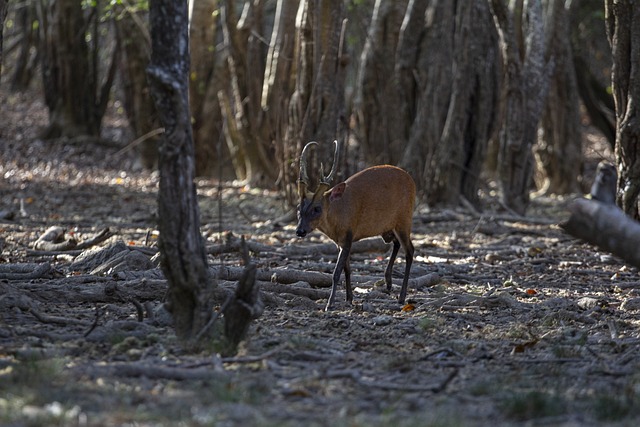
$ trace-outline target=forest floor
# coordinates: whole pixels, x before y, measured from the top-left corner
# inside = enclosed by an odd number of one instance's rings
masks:
[[[367,244],[352,256],[355,303],[348,307],[340,288],[335,311],[324,312],[330,275],[337,253],[318,231],[304,240],[295,237],[294,224],[274,221],[286,213],[285,202],[274,192],[207,180],[198,180],[203,229],[212,270],[226,275],[219,285],[231,289],[242,259],[234,243],[241,234],[249,240],[267,308],[253,324],[239,354],[227,358],[211,352],[190,354],[181,349],[170,326],[158,315],[167,285],[151,259],[155,252],[157,175],[137,169],[133,152],[119,153],[122,145],[37,141],[36,132],[46,121],[45,109],[33,96],[2,95],[0,134],[0,372],[0,425],[281,426],[350,426],[587,425],[636,425],[640,417],[640,281],[637,270],[565,234],[557,224],[567,218],[564,198],[536,198],[526,219],[497,212],[487,194],[487,212],[481,215],[464,209],[431,209],[419,204],[413,219],[416,252],[407,306],[401,308],[396,301],[404,265],[401,255],[396,265],[393,292],[387,295],[380,285],[389,250],[371,251]],[[82,242],[108,228],[112,236],[92,249],[103,256],[101,267],[80,262],[82,250],[54,252],[34,249],[37,239],[51,226],[64,227],[67,236]],[[310,271],[321,272],[313,286],[286,277],[307,277]],[[105,128],[115,136],[122,124],[112,119]],[[122,262],[121,254],[136,255]]]

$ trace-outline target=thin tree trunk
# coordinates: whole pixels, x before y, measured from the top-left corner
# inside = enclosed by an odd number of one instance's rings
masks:
[[[579,130],[579,111],[577,83],[570,42],[569,10],[564,0],[552,0],[547,2],[548,16],[547,24],[550,31],[547,43],[548,59],[554,63],[554,69],[540,125],[538,141],[534,149],[538,169],[544,172],[544,177],[538,184],[539,192],[547,194],[568,194],[580,191],[579,178],[582,171],[582,142]]]
[[[270,136],[274,139],[275,157],[279,167],[278,183],[289,201],[294,200],[295,183],[296,175],[291,175],[291,171],[295,169],[292,164],[297,155],[285,142],[287,110],[294,83],[292,76],[292,71],[295,66],[294,61],[295,19],[298,4],[298,0],[278,0],[274,20],[274,24],[266,60],[261,97],[261,108],[264,115],[265,125],[270,131]]]
[[[0,76],[2,71],[3,45],[3,36],[4,22],[7,14],[8,8],[8,4],[9,0],[0,0]]]
[[[640,98],[640,35],[640,4],[630,0],[605,0],[605,18],[609,39],[613,53],[612,83],[616,114],[616,138],[615,151],[618,174],[618,180],[617,184],[618,192],[616,202],[626,214],[635,219],[640,218],[640,139],[640,112],[636,104]]]
[[[224,40],[229,52],[227,59],[230,81],[229,89],[222,96],[226,105],[221,106],[226,128],[225,133],[229,150],[236,158],[236,174],[251,184],[264,184],[275,179],[278,170],[272,166],[271,156],[267,152],[266,146],[270,146],[271,133],[263,119],[261,100],[262,78],[264,74],[264,59],[266,51],[262,40],[255,36],[263,31],[263,14],[264,2],[260,0],[246,1],[240,18],[236,18],[233,1],[227,0],[222,11]],[[224,112],[226,107],[230,107],[229,114]]]
[[[333,140],[346,140],[346,131],[344,97],[344,64],[341,50],[344,33],[344,7],[341,2],[336,3],[328,0],[304,0],[300,2],[296,18],[296,36],[294,52],[295,62],[295,86],[289,102],[288,113],[284,138],[289,158],[297,159],[303,144],[314,139],[320,143],[317,155],[310,159],[310,173],[312,180],[322,161],[333,158]],[[288,177],[297,176],[295,160],[289,163]]]
[[[13,91],[23,91],[27,89],[34,76],[39,53],[37,46],[38,39],[37,34],[37,17],[36,6],[34,2],[25,2],[16,12],[16,16],[17,26],[21,32],[23,39],[18,48],[19,52],[12,68],[12,73],[10,86]]]
[[[115,21],[116,33],[122,52],[122,58],[120,62],[121,77],[122,81],[124,105],[129,124],[133,130],[135,138],[143,137],[159,127],[156,118],[155,108],[152,101],[149,97],[149,84],[145,70],[149,63],[151,51],[151,42],[149,33],[142,16],[136,11],[130,11],[120,10],[121,17]],[[157,168],[158,158],[158,137],[145,139],[141,144],[139,152],[143,166],[149,169]]]
[[[293,53],[296,7],[298,0],[278,0],[274,20],[274,24],[267,56],[261,96],[261,107],[267,114],[267,119],[271,121],[270,128],[277,129],[281,122],[282,116],[286,111],[286,99],[280,95],[290,93],[291,87],[290,74],[293,62],[291,57]]]
[[[215,12],[220,6],[218,0],[201,0],[190,2],[192,6],[190,29],[191,57],[190,106],[192,112],[196,159],[196,176],[212,176],[215,171],[215,160],[223,161],[215,155],[218,150],[222,131],[221,123],[222,117],[217,94],[224,86],[228,78],[225,65],[227,54],[218,46],[221,44],[219,15]]]
[[[346,133],[346,125],[344,95],[344,68],[343,55],[345,31],[344,8],[344,3],[327,0],[317,0],[310,2],[314,7],[313,24],[315,35],[314,50],[313,54],[315,67],[314,72],[313,90],[314,94],[309,105],[310,121],[313,131],[313,138],[323,143],[320,152],[323,159],[330,159],[334,150],[331,142],[336,139],[342,139]]]
[[[419,32],[412,29],[406,32],[406,37],[412,37],[403,44],[412,50],[396,56],[400,37],[406,2],[391,0],[376,0],[369,30],[360,60],[356,85],[355,112],[358,122],[358,136],[367,160],[371,164],[389,163],[397,164],[410,129],[404,116],[408,114],[406,105],[414,105],[413,99],[403,99],[403,95],[413,96],[415,58],[417,54],[417,37],[413,37]],[[402,64],[399,72],[409,71],[409,78],[399,82],[394,79],[394,69],[399,66],[393,62],[396,58]],[[420,17],[421,13],[409,14],[410,18]],[[427,2],[418,2],[422,5],[422,17]],[[410,23],[422,21],[419,19],[411,19]],[[411,6],[417,3],[411,0]]]
[[[189,49],[187,3],[170,0],[151,0],[150,5],[150,17],[152,44],[151,61],[148,70],[152,93],[160,121],[166,129],[159,151],[160,186],[158,199],[161,261],[163,271],[169,283],[168,301],[177,336],[188,346],[193,346],[200,331],[204,329],[212,314],[212,294],[215,284],[209,274],[203,239],[200,233],[199,211],[194,180],[195,174],[194,152],[188,99]]]
[[[503,204],[518,214],[524,215],[530,201],[530,191],[533,169],[533,160],[532,147],[536,139],[538,124],[548,89],[551,67],[545,62],[544,31],[541,0],[525,0],[522,4],[522,9],[507,9],[503,0],[489,0],[501,42],[504,68],[504,117],[500,137],[500,146],[498,156],[499,179]]]
[[[46,104],[49,110],[49,125],[41,136],[45,138],[88,136],[98,136],[102,120],[114,79],[119,50],[114,49],[104,82],[100,85],[97,58],[99,46],[98,30],[92,33],[93,51],[90,51],[86,38],[89,24],[85,18],[82,2],[75,0],[58,0],[40,4],[39,23],[42,29],[41,33],[42,69]],[[100,11],[99,1],[95,8]]]

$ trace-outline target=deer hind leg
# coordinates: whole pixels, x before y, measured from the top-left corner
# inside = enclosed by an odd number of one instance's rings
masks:
[[[414,254],[414,247],[412,243],[408,232],[396,232],[396,236],[398,240],[402,246],[405,253],[405,271],[401,291],[398,300],[400,304],[404,304],[406,297],[408,285],[408,282]]]
[[[352,303],[353,299],[353,295],[350,278],[351,278],[350,256],[348,256],[345,262],[344,267],[345,280],[346,290],[346,300],[348,303]]]
[[[392,275],[393,265],[397,256],[399,249],[401,245],[396,237],[393,232],[389,232],[382,235],[386,243],[393,242],[393,247],[392,252],[390,256],[388,264],[385,271],[385,281],[388,292],[392,289]]]

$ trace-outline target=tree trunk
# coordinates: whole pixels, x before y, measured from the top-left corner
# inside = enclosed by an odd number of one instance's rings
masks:
[[[161,261],[163,271],[169,283],[168,301],[177,335],[181,341],[189,346],[197,344],[196,337],[206,326],[212,314],[212,291],[215,285],[208,271],[203,239],[200,233],[199,211],[194,180],[195,174],[194,152],[188,100],[189,50],[187,3],[170,0],[151,0],[150,5],[150,17],[152,48],[150,64],[148,70],[151,91],[160,120],[165,129],[159,152],[160,183],[158,200]]]
[[[412,50],[396,55],[402,23],[407,5],[407,1],[383,0],[376,0],[369,30],[360,60],[356,84],[356,94],[354,103],[358,126],[357,133],[367,161],[372,164],[379,164],[383,163],[394,164],[398,162],[409,133],[409,125],[404,123],[411,114],[406,107],[415,105],[412,99],[404,99],[403,95],[413,96],[414,78],[413,74],[416,56],[419,30],[406,31],[405,37],[413,37],[402,45]],[[419,17],[424,15],[424,8],[427,2],[417,2],[423,5],[421,12],[409,14],[412,23],[421,21]],[[399,73],[409,72],[408,78],[398,82],[394,78],[394,69],[400,66]],[[412,1],[411,6],[417,3]],[[394,64],[396,57],[398,62]]]
[[[314,63],[312,94],[308,107],[309,111],[309,120],[307,124],[312,132],[312,139],[322,142],[320,151],[320,155],[324,163],[333,157],[334,148],[331,142],[337,139],[343,139],[346,134],[347,123],[345,116],[344,91],[344,81],[345,75],[343,57],[344,39],[346,35],[344,3],[327,0],[309,1],[310,16],[313,27],[314,38],[313,49],[313,65]]]
[[[560,226],[568,233],[622,258],[625,262],[640,269],[640,253],[637,249],[640,244],[640,224],[630,218],[619,208],[615,205],[587,199],[579,198],[571,202],[568,207],[571,214],[570,218]]]
[[[3,36],[4,22],[7,14],[8,8],[8,0],[0,0],[0,76],[2,71],[2,62],[3,54],[2,56],[3,48]]]
[[[603,12],[603,0],[582,0],[571,2],[570,10],[571,46],[579,94],[592,125],[598,129],[607,139],[613,150],[615,143],[615,107],[613,97],[610,90],[611,78],[610,71],[612,62],[611,47],[607,38]]]
[[[540,125],[537,144],[534,149],[538,169],[544,173],[538,184],[539,193],[550,194],[568,194],[580,191],[579,178],[582,171],[582,142],[579,127],[579,104],[575,101],[579,98],[570,40],[569,9],[564,0],[552,0],[547,2],[547,8],[551,9],[546,15],[551,17],[547,22],[550,33],[547,44],[547,60],[555,65]]]
[[[536,139],[538,124],[548,89],[551,67],[545,61],[544,31],[541,0],[525,0],[520,3],[521,8],[516,7],[520,2],[511,2],[512,8],[508,10],[503,0],[489,0],[496,27],[499,33],[504,67],[504,116],[500,136],[500,146],[498,156],[499,179],[502,203],[517,214],[524,215],[529,204],[533,165],[532,147]]]
[[[640,35],[640,4],[631,0],[605,0],[605,17],[609,39],[613,54],[612,83],[616,114],[616,136],[615,153],[618,172],[618,180],[617,184],[618,192],[616,202],[626,214],[637,220],[640,216],[640,155],[638,151],[640,147],[640,112],[636,104],[640,98]]]
[[[577,82],[579,94],[592,125],[600,131],[605,137],[613,149],[615,146],[615,107],[613,97],[608,91],[608,85],[601,84],[591,71],[586,61],[580,56],[575,55],[573,61],[575,66]]]
[[[23,40],[19,47],[19,51],[15,62],[12,68],[12,75],[10,79],[10,83],[12,91],[23,91],[27,89],[36,71],[36,66],[39,52],[37,46],[38,36],[36,6],[34,2],[25,2],[16,12],[16,25],[22,33]]]
[[[41,35],[42,67],[46,103],[49,110],[49,125],[42,135],[45,138],[88,136],[98,136],[102,119],[107,105],[108,97],[115,75],[115,68],[118,50],[114,50],[113,57],[102,86],[98,74],[98,30],[92,33],[93,50],[90,50],[86,37],[90,26],[85,18],[82,3],[76,0],[59,0],[42,4],[39,22],[42,27]],[[99,2],[94,9],[100,10]]]
[[[295,182],[297,175],[293,174],[298,145],[294,144],[292,149],[285,141],[287,111],[294,83],[293,70],[295,66],[294,59],[295,29],[296,15],[298,0],[278,0],[274,20],[274,24],[271,36],[265,67],[261,98],[261,108],[264,114],[265,125],[270,131],[271,136],[274,140],[275,156],[279,170],[278,184],[284,192],[287,200],[291,202],[295,199],[294,194]]]
[[[278,129],[282,118],[281,116],[286,110],[286,99],[281,95],[291,93],[291,82],[290,75],[292,67],[292,61],[291,57],[293,53],[296,10],[299,0],[278,0],[275,12],[274,23],[267,56],[261,96],[261,108],[266,114],[266,119],[270,121],[269,129]]]
[[[400,164],[413,174],[429,204],[457,204],[462,196],[474,203],[478,201],[479,178],[488,140],[493,132],[497,106],[498,69],[496,65],[497,51],[497,36],[491,24],[488,5],[482,0],[467,2],[434,1],[427,8],[425,2],[412,1],[408,4],[395,55],[396,62],[391,80],[398,85],[396,91],[400,94],[397,105],[390,101],[391,107],[387,113],[395,137],[404,142],[397,145]]]
[[[490,25],[490,14],[488,6],[485,1],[479,0],[470,2],[458,2],[451,25],[450,30],[453,35],[453,49],[451,59],[451,82],[445,121],[441,124],[442,132],[428,157],[432,161],[425,163],[422,175],[423,187],[429,203],[458,204],[460,195],[475,205],[479,204],[478,191],[480,174],[484,161],[488,142],[494,131],[498,104],[499,70],[496,65],[498,56],[497,35]]]
[[[344,100],[344,53],[341,49],[344,39],[344,8],[342,2],[334,2],[326,0],[304,0],[299,3],[295,25],[294,69],[291,75],[294,80],[293,92],[290,96],[286,120],[283,124],[284,130],[279,131],[284,137],[284,151],[287,161],[284,181],[291,189],[298,178],[297,159],[305,142],[315,140],[319,142],[318,152],[309,158],[309,174],[312,180],[316,178],[321,163],[326,163],[333,158],[333,140],[345,141],[347,135]],[[343,172],[338,168],[338,177]],[[341,144],[345,151],[347,144]]]
[[[278,170],[273,166],[265,146],[271,143],[270,133],[263,125],[261,103],[262,76],[264,75],[264,60],[266,51],[262,41],[254,35],[263,33],[263,0],[246,1],[240,18],[236,17],[233,0],[226,0],[222,15],[223,32],[225,44],[229,52],[227,59],[230,81],[229,88],[219,93],[225,129],[225,135],[230,152],[235,156],[236,175],[251,184],[264,184],[275,179]]]
[[[223,161],[216,154],[222,141],[222,117],[218,97],[218,92],[223,89],[228,81],[228,74],[226,66],[227,52],[219,47],[222,43],[219,15],[216,13],[220,6],[218,0],[201,0],[192,2],[190,29],[191,57],[190,98],[190,107],[192,112],[196,159],[196,176],[213,176],[216,171],[216,161]]]
[[[126,10],[122,7],[116,6],[121,17],[115,20],[116,35],[118,43],[122,50],[120,65],[124,105],[129,124],[133,131],[135,138],[143,138],[158,127],[154,105],[149,96],[149,84],[146,73],[146,68],[149,63],[151,52],[151,42],[148,29],[144,24],[144,19],[141,13],[135,10]],[[139,151],[141,162],[146,169],[153,169],[157,167],[158,159],[158,144],[159,138],[154,136],[146,139],[141,143]]]

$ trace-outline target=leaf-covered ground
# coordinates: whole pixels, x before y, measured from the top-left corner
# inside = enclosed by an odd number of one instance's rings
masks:
[[[335,312],[322,312],[328,293],[321,276],[318,287],[284,278],[283,270],[305,279],[310,271],[330,273],[337,254],[326,248],[327,240],[317,232],[305,240],[295,239],[294,224],[275,221],[287,211],[276,193],[206,180],[199,181],[203,231],[209,248],[211,267],[221,274],[220,286],[231,289],[234,282],[229,272],[242,264],[234,240],[242,234],[249,240],[264,290],[265,312],[253,325],[239,355],[224,358],[213,351],[191,355],[181,349],[159,308],[167,286],[154,268],[157,176],[138,169],[132,152],[120,153],[122,145],[38,141],[34,136],[47,117],[41,105],[27,97],[7,95],[2,98],[3,121],[0,136],[0,294],[0,425],[173,425],[268,426],[283,425],[380,426],[521,425],[635,425],[640,418],[640,301],[638,272],[614,258],[567,236],[556,224],[565,218],[563,199],[536,199],[526,221],[495,211],[488,193],[487,213],[480,215],[463,209],[431,210],[420,204],[414,217],[414,279],[438,275],[439,280],[412,286],[405,311],[395,302],[404,265],[400,256],[392,295],[379,285],[389,252],[359,251],[352,258],[356,291],[354,306],[347,306],[341,288]],[[65,227],[67,236],[82,242],[108,227],[114,235],[97,248],[112,248],[121,241],[137,258],[98,269],[79,262],[79,251],[51,252],[34,250],[35,241],[51,226]],[[122,124],[112,118],[105,132],[117,140]]]

